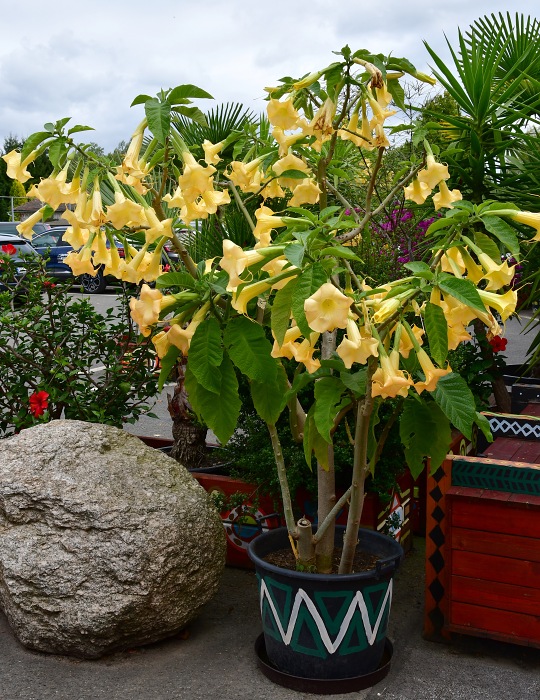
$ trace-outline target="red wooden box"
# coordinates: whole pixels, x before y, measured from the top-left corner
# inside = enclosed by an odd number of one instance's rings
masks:
[[[540,648],[540,497],[464,487],[451,487],[447,494],[449,525],[449,568],[450,574],[447,630],[487,637]]]

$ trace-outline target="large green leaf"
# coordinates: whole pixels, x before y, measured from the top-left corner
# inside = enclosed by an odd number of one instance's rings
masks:
[[[456,278],[445,274],[440,276],[437,283],[440,289],[464,304],[478,311],[485,313],[485,308],[476,288],[472,282],[465,279]]]
[[[184,106],[174,106],[173,109],[176,114],[186,117],[194,122],[200,126],[205,127],[209,126],[207,120],[204,114],[199,108],[191,106],[192,107]]]
[[[232,435],[236,427],[241,407],[241,403],[238,392],[238,383],[233,365],[228,356],[224,355],[223,360],[219,368],[219,374],[221,381],[218,396],[213,392],[209,391],[199,384],[188,363],[185,378],[185,385],[191,406],[195,412],[214,433],[222,444],[226,444]]]
[[[472,431],[473,425],[476,421],[476,410],[474,396],[465,381],[459,374],[454,373],[450,373],[440,378],[432,395],[436,402],[453,425],[469,439],[472,439]]]
[[[483,233],[479,232],[475,232],[474,236],[474,240],[477,246],[480,247],[483,252],[490,256],[493,260],[497,261],[500,257],[500,251],[498,245],[494,242],[492,238]]]
[[[432,402],[425,402],[417,397],[406,399],[400,421],[400,436],[405,449],[405,458],[414,478],[418,477],[424,468],[424,461],[426,457],[431,457],[431,469],[435,470],[440,466],[447,454],[451,440],[451,428],[448,420],[438,406]]]
[[[197,86],[190,84],[183,84],[172,89],[168,96],[168,99],[171,104],[176,104],[176,100],[182,100],[186,98],[200,98],[213,99],[212,95]]]
[[[328,443],[332,443],[331,431],[334,424],[334,419],[338,412],[345,389],[343,382],[337,376],[330,376],[319,379],[315,384],[315,400],[314,419],[318,431],[321,435]]]
[[[340,378],[344,385],[358,397],[364,396],[366,391],[367,379],[367,369],[364,368],[355,372],[343,371],[340,372]]]
[[[221,391],[221,377],[219,371],[223,358],[223,350],[220,326],[215,318],[211,317],[202,322],[196,329],[190,344],[188,361],[190,369],[199,384],[212,393],[217,394]]]
[[[307,465],[311,468],[312,456],[314,453],[317,460],[326,471],[329,467],[328,454],[329,445],[319,433],[316,426],[313,415],[315,406],[312,406],[306,417],[304,428],[303,443],[304,453]]]
[[[263,328],[257,323],[243,316],[238,316],[230,321],[226,327],[224,335],[224,341],[232,360],[241,372],[252,380],[259,382],[274,382],[277,374],[278,363],[276,359],[271,357],[272,346],[266,336]]]
[[[36,132],[30,135],[25,141],[21,151],[21,161],[24,161],[29,154],[39,146],[42,142],[51,137],[51,133],[48,131],[44,131],[42,132]]]
[[[285,247],[284,254],[288,261],[293,265],[297,267],[301,267],[305,253],[305,248],[303,244],[298,243],[294,243]]]
[[[277,373],[274,381],[266,381],[262,382],[252,381],[250,385],[253,402],[255,408],[259,416],[267,423],[274,426],[286,405],[286,396],[288,388],[287,374],[281,364],[279,364]]]
[[[163,145],[170,131],[171,111],[171,105],[167,102],[161,102],[153,97],[144,103],[146,117],[148,122],[148,127],[156,139]]]
[[[305,300],[314,294],[327,280],[327,276],[323,267],[319,263],[307,268],[297,278],[297,283],[293,291],[292,304],[292,309],[295,320],[304,337],[308,338],[312,331],[307,323],[304,310],[304,304]]]
[[[497,216],[487,215],[482,218],[485,228],[491,233],[498,238],[508,251],[515,256],[519,256],[520,248],[518,239],[516,234],[516,230],[506,222]]]
[[[176,347],[172,346],[160,361],[160,372],[158,384],[158,391],[161,391],[169,378],[171,372],[178,360],[181,351]]]
[[[292,298],[296,284],[296,280],[291,280],[288,284],[277,292],[274,298],[271,309],[271,328],[277,343],[281,346],[283,342],[285,334],[289,326],[292,303]]]
[[[448,327],[445,315],[440,306],[428,302],[426,305],[424,318],[431,356],[439,366],[443,366],[447,356],[448,350]]]
[[[156,281],[156,287],[160,288],[179,287],[182,289],[194,289],[196,285],[196,279],[189,274],[184,272],[169,272],[160,275]]]

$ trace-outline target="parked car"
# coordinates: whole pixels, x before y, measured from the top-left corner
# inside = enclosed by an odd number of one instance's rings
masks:
[[[6,280],[2,281],[3,275],[3,260],[8,259],[16,263],[17,269],[17,273],[21,276],[24,271],[24,257],[30,255],[35,255],[36,252],[30,243],[26,240],[8,233],[0,233],[0,291],[4,291],[8,288]],[[16,278],[13,284],[17,284],[17,275]]]
[[[64,226],[51,227],[46,231],[33,237],[32,244],[35,250],[43,257],[47,259],[46,268],[51,277],[58,279],[73,279],[73,274],[71,269],[64,261],[73,248],[63,237],[68,227]],[[78,279],[84,292],[91,294],[102,293],[111,279],[103,275],[103,268],[100,268],[95,276],[83,274]],[[124,250],[121,244],[117,242],[119,256],[124,257]]]
[[[20,237],[17,227],[21,222],[14,221],[12,222],[0,222],[0,235],[11,235],[15,236]],[[48,223],[39,222],[33,225],[33,229],[34,235],[40,234],[50,229],[51,229],[52,225]]]
[[[50,275],[58,279],[69,279],[73,277],[71,269],[64,261],[68,254],[73,250],[72,246],[62,239],[68,227],[64,226],[53,227],[33,237],[32,244],[36,251],[43,257],[47,258],[46,268]],[[95,276],[85,274],[78,277],[83,291],[90,294],[103,292],[109,283],[119,283],[115,278],[103,276],[103,268],[100,268]],[[167,246],[164,247],[163,264],[165,271],[168,264],[178,262],[178,254]],[[124,248],[118,240],[116,244],[120,257],[124,257]]]

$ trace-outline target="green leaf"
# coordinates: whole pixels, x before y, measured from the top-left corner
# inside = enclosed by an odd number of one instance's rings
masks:
[[[199,383],[190,368],[191,352],[191,347],[188,365],[185,376],[185,385],[191,406],[195,412],[217,436],[221,444],[226,444],[232,435],[236,427],[241,407],[241,403],[238,392],[238,383],[232,362],[225,353],[219,369],[219,374],[221,381],[217,399],[215,393],[207,390]]]
[[[455,278],[446,274],[440,276],[437,283],[440,289],[464,304],[483,313],[486,311],[481,299],[475,286],[470,280]]]
[[[168,379],[172,369],[176,364],[181,351],[173,345],[162,359],[161,357],[160,364],[161,368],[158,383],[158,391],[162,391],[164,385]]]
[[[287,245],[284,250],[284,254],[287,260],[297,267],[301,267],[305,253],[305,247],[298,243],[292,243],[294,244]]]
[[[171,105],[167,102],[161,102],[155,98],[145,101],[145,112],[148,123],[148,127],[156,139],[163,145],[170,131],[171,113]]]
[[[221,332],[218,321],[214,318],[210,317],[199,324],[192,338],[189,350],[189,364],[191,371],[199,384],[212,393],[219,394],[221,386],[221,377],[218,369],[222,363],[223,355]]]
[[[43,212],[42,217],[42,221],[46,221],[51,218],[54,214],[55,212],[54,208],[49,205],[46,205]]]
[[[305,318],[304,305],[305,300],[314,294],[327,280],[327,276],[323,267],[319,264],[315,264],[305,269],[297,278],[297,283],[293,292],[292,303],[292,311],[297,324],[305,338],[309,338],[310,333],[312,332]]]
[[[255,408],[259,416],[268,424],[275,425],[278,419],[286,405],[286,396],[288,389],[288,384],[286,372],[281,364],[279,364],[275,380],[271,382],[266,380],[263,382],[252,381],[250,385],[253,402]]]
[[[179,287],[182,289],[194,289],[196,286],[196,281],[190,274],[181,272],[168,272],[159,276],[156,281],[156,287],[160,288]]]
[[[155,99],[150,96],[145,94],[139,94],[132,102],[130,106],[131,107],[135,106],[139,104],[142,104],[150,100]]]
[[[313,416],[319,433],[329,443],[333,442],[330,432],[333,427],[334,420],[345,389],[343,382],[337,377],[332,376],[319,379],[315,384],[315,407]]]
[[[440,230],[450,227],[453,223],[452,218],[440,218],[433,222],[428,228],[425,235],[429,236]]]
[[[64,138],[59,138],[50,145],[48,155],[49,155],[49,159],[55,169],[61,168],[64,164],[65,156],[67,155],[67,151],[66,142]]]
[[[49,122],[48,122],[44,124],[44,129],[51,134],[54,133],[55,129],[55,125],[53,123]]]
[[[271,311],[271,328],[277,343],[281,346],[283,342],[286,332],[289,326],[292,302],[292,298],[296,284],[296,280],[293,280],[284,287],[277,291],[272,304]]]
[[[476,410],[474,396],[463,378],[459,374],[451,373],[440,378],[432,395],[435,400],[452,424],[470,440],[472,437],[472,427],[476,420]]]
[[[441,368],[445,362],[448,351],[448,327],[445,315],[441,307],[429,302],[426,305],[424,318],[426,331],[429,343],[430,352],[432,357]]]
[[[481,248],[481,250],[494,260],[497,261],[500,259],[500,251],[498,246],[490,237],[483,233],[479,232],[474,232],[474,239],[477,246]]]
[[[360,258],[352,251],[350,247],[342,246],[338,245],[325,248],[320,251],[320,255],[329,255],[335,257],[351,260],[360,261]]]
[[[433,279],[434,274],[427,263],[418,261],[414,261],[405,264],[404,267],[409,270],[415,275],[428,280]]]
[[[405,94],[403,88],[399,82],[399,80],[388,80],[387,83],[388,90],[392,96],[394,101],[397,106],[403,110],[405,110]]]
[[[36,132],[30,135],[25,141],[21,151],[21,161],[22,161],[45,140],[51,137],[51,133],[48,131],[43,131],[41,132]]]
[[[171,104],[175,104],[177,100],[181,100],[187,98],[194,98],[215,99],[208,92],[192,84],[185,84],[173,88],[168,95],[168,100]]]
[[[515,229],[502,219],[496,216],[483,216],[482,220],[486,229],[500,240],[501,242],[512,255],[519,256],[520,250],[519,242],[516,233]]]
[[[366,391],[367,377],[367,369],[362,369],[353,373],[346,371],[340,372],[340,378],[344,385],[358,397],[364,396]]]
[[[303,444],[305,457],[307,465],[311,468],[312,454],[314,454],[317,460],[326,471],[329,467],[328,456],[328,444],[320,434],[317,429],[313,415],[315,406],[312,406],[306,417],[304,427]]]
[[[266,336],[263,328],[257,323],[243,316],[239,316],[232,319],[225,328],[224,337],[225,345],[233,362],[240,371],[252,380],[260,382],[268,381],[273,383],[276,379],[278,363],[276,359],[271,357],[272,346]]]
[[[492,443],[493,437],[489,421],[487,417],[481,413],[477,412],[476,415],[476,422],[479,427],[487,440]]]
[[[75,125],[68,130],[68,135],[85,131],[94,130],[94,128],[89,126],[81,125]]]
[[[197,107],[174,106],[174,111],[179,114],[184,116],[193,121],[199,125],[204,127],[208,127],[208,123],[206,118],[203,112]]]
[[[405,449],[405,457],[414,479],[418,477],[424,468],[424,459],[430,456],[432,471],[441,465],[447,454],[451,440],[451,430],[448,420],[438,406],[432,402],[426,402],[418,398],[410,398],[405,401],[400,420],[400,436]]]

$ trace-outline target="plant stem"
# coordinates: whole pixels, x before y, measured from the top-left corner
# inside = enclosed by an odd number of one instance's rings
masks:
[[[282,497],[285,520],[288,531],[293,538],[297,539],[298,532],[293,512],[289,486],[286,473],[286,469],[282,450],[276,426],[271,424],[267,423],[275,459]]]
[[[371,380],[377,366],[377,358],[370,358],[367,375],[367,386],[365,398],[358,408],[355,435],[355,442],[350,502],[346,530],[344,538],[342,555],[339,568],[339,574],[351,573],[358,539],[358,533],[365,495],[364,485],[368,470],[367,458],[368,436],[371,416],[373,409],[373,398],[371,394]]]
[[[235,185],[230,180],[228,184],[232,192],[237,205],[244,215],[252,231],[255,229],[255,225],[241,198]]]
[[[328,468],[323,467],[318,461],[317,466],[318,512],[318,522],[323,522],[332,510],[336,502],[335,485],[335,469],[333,445],[328,445]],[[317,572],[322,573],[330,573],[332,568],[333,553],[335,538],[335,520],[331,521],[323,534],[318,537],[316,552]],[[332,357],[336,344],[336,332],[325,332],[322,339],[321,358],[326,359]]]

